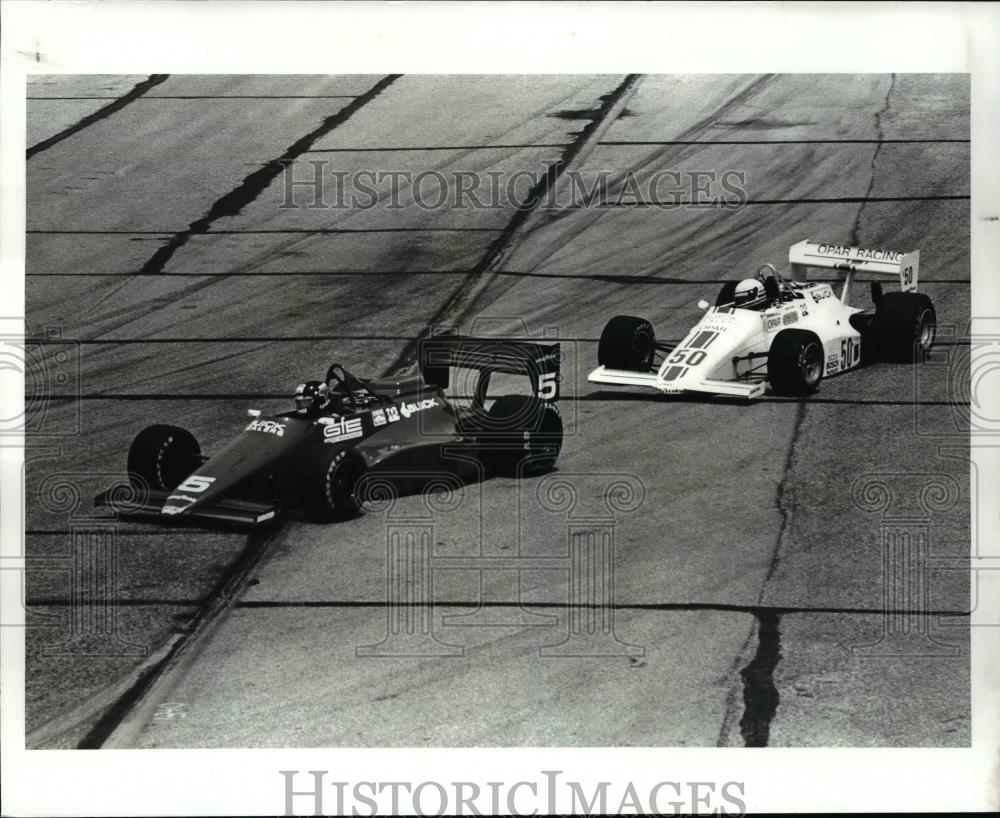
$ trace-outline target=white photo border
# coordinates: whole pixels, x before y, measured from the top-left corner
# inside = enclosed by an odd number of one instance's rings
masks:
[[[0,181],[0,293],[7,314],[24,305],[25,82],[30,73],[576,73],[955,72],[972,74],[972,269],[974,317],[1000,316],[1000,171],[996,151],[1000,106],[1000,9],[996,4],[856,3],[538,3],[92,2],[11,2],[2,2]],[[281,770],[329,770],[338,780],[538,780],[545,769],[580,781],[617,777],[635,782],[743,780],[750,812],[992,810],[1000,808],[1000,665],[997,654],[1000,613],[1000,572],[982,571],[973,626],[973,746],[969,749],[793,749],[627,748],[435,749],[432,753],[401,749],[164,750],[81,752],[24,750],[24,630],[0,627],[2,646],[3,815],[55,815],[280,814],[285,807]],[[0,532],[6,569],[23,553],[22,450],[0,447]],[[1000,556],[998,506],[981,492],[974,509],[981,534],[980,555]],[[1000,486],[1000,448],[972,450],[981,486]],[[17,615],[18,600],[4,571],[4,622]],[[23,401],[23,392],[0,395],[4,417],[14,416]],[[983,332],[999,332],[1000,318],[978,326]],[[1000,395],[983,396],[996,412]]]

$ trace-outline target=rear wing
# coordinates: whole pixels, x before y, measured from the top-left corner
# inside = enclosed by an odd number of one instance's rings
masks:
[[[918,283],[919,259],[919,250],[904,252],[888,250],[876,250],[819,243],[806,240],[790,246],[789,259],[792,279],[796,281],[807,281],[807,269],[811,267],[837,270],[845,273],[845,285],[842,300],[846,299],[847,288],[853,273],[858,271],[899,278],[901,290],[905,292],[916,291]]]
[[[494,372],[527,376],[530,380],[533,394],[542,400],[556,401],[559,394],[561,354],[559,342],[549,344],[497,338],[479,338],[446,333],[421,340],[418,345],[418,364],[425,382],[446,389],[450,379],[450,368],[455,367],[478,370],[485,376],[479,381],[484,389],[489,375]]]

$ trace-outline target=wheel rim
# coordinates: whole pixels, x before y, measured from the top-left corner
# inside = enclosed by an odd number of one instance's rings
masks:
[[[637,359],[640,364],[648,366],[652,360],[653,354],[653,346],[650,338],[647,333],[641,332],[634,337],[632,347]]]
[[[815,385],[819,380],[822,369],[822,355],[819,346],[815,344],[808,344],[803,349],[801,359],[801,370],[803,379],[807,385]]]
[[[921,314],[918,320],[917,333],[917,340],[920,348],[925,351],[929,349],[933,343],[935,335],[935,327],[930,318],[929,310],[924,310]]]
[[[349,458],[333,466],[327,486],[327,495],[329,503],[333,511],[341,511],[343,506],[352,504],[352,495],[356,485],[362,474],[362,468]]]
[[[534,468],[544,469],[550,468],[557,458],[561,449],[561,425],[548,414],[553,410],[546,410],[540,430],[525,433],[525,445],[526,453],[532,462]]]

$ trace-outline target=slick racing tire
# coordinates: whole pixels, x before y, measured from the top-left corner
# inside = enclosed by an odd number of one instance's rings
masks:
[[[504,476],[536,475],[550,471],[554,466],[561,450],[563,435],[563,424],[556,406],[533,397],[518,395],[505,395],[496,400],[481,423],[477,438],[479,454],[487,473]]]
[[[884,360],[902,362],[920,361],[924,359],[934,343],[936,332],[936,312],[930,299],[925,294],[905,292],[883,293],[876,305],[876,312],[871,325],[871,339],[877,356]]]
[[[600,365],[613,369],[640,371],[648,371],[652,366],[655,350],[655,335],[652,324],[645,319],[629,316],[615,316],[607,323],[601,335],[598,351],[598,361]]]
[[[358,485],[368,468],[361,457],[354,452],[342,451],[322,455],[304,475],[302,490],[303,508],[308,517],[316,521],[342,520],[356,515],[360,508]]]
[[[795,329],[784,329],[776,335],[769,350],[767,363],[768,379],[774,393],[778,395],[806,395],[816,390],[822,377],[824,365],[823,347],[818,337],[812,332]]]
[[[133,441],[128,451],[127,467],[132,485],[145,484],[148,488],[161,491],[172,491],[202,463],[201,451],[196,438],[187,430],[171,425],[159,424],[148,427],[140,432]]]

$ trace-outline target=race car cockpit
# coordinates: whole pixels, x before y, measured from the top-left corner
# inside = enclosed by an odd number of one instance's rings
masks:
[[[716,307],[738,308],[747,310],[762,311],[786,301],[803,296],[794,292],[791,286],[777,272],[773,265],[765,264],[756,271],[755,277],[725,283],[721,290],[716,301]]]
[[[328,368],[325,379],[330,399],[329,410],[337,414],[348,414],[360,411],[377,403],[381,402],[379,397],[374,393],[358,378],[338,364],[333,364]]]
[[[352,414],[382,401],[362,381],[338,364],[333,364],[328,369],[324,381],[310,380],[298,385],[295,394],[295,414],[306,417],[333,416]]]

